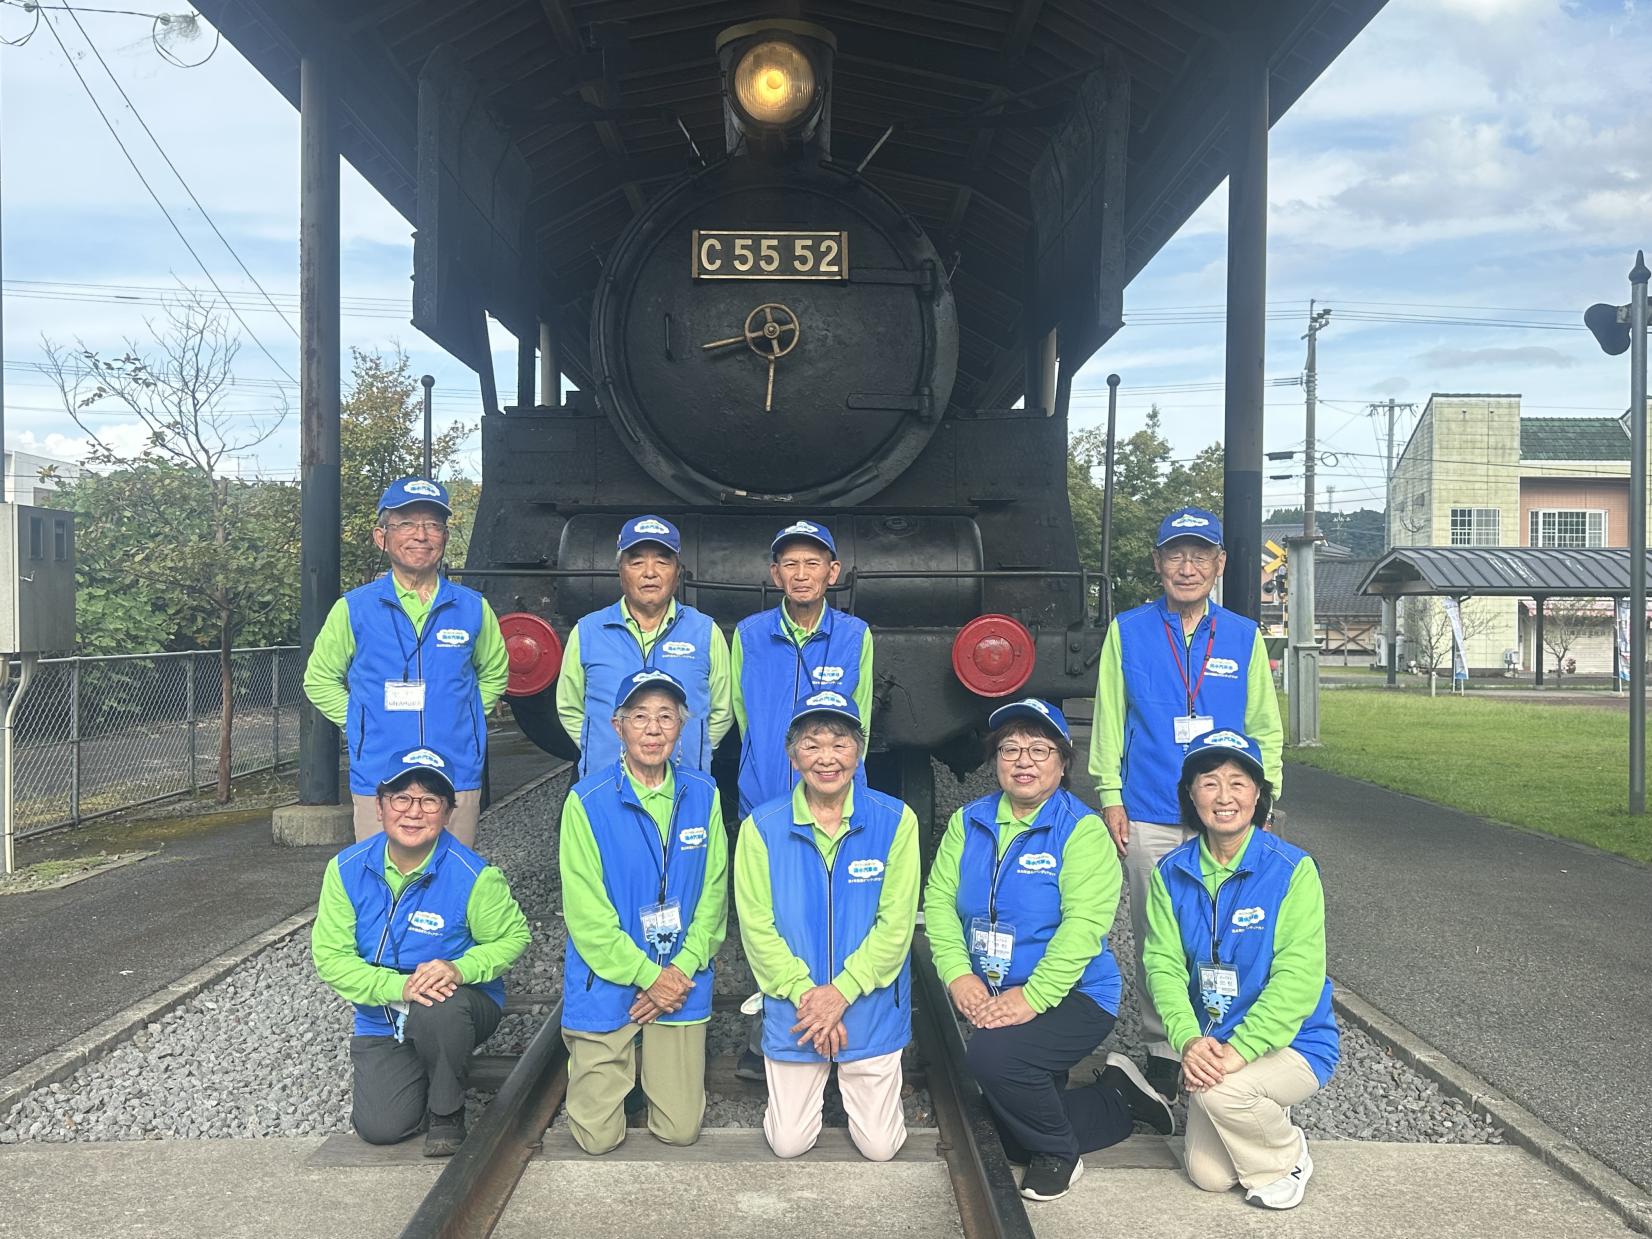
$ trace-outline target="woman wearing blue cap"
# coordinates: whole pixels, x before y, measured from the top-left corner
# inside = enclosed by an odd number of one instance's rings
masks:
[[[1181,1059],[1188,1104],[1185,1156],[1188,1175],[1204,1191],[1224,1192],[1241,1184],[1250,1203],[1284,1210],[1298,1205],[1314,1168],[1303,1131],[1292,1124],[1287,1111],[1328,1083],[1339,1058],[1339,1038],[1326,971],[1323,893],[1314,861],[1303,850],[1259,829],[1271,807],[1272,791],[1257,742],[1238,731],[1218,730],[1196,738],[1182,764],[1178,790],[1182,819],[1197,835],[1162,858],[1151,879],[1143,954],[1148,986]]]
[[[1100,818],[1066,789],[1073,751],[1068,725],[1058,707],[1031,697],[996,709],[988,719],[987,751],[1002,790],[967,804],[953,815],[938,848],[925,893],[925,923],[935,965],[959,1012],[974,1026],[966,1060],[988,1100],[1010,1159],[1027,1166],[1020,1193],[1034,1201],[1060,1198],[1084,1171],[1081,1154],[1123,1141],[1138,1118],[1168,1136],[1174,1127],[1170,1109],[1125,1057],[1112,1054],[1092,1085],[1066,1090],[1067,1072],[1103,1041],[1114,1026],[1121,990],[1119,969],[1105,941],[1117,909],[1122,879],[1118,855]]]

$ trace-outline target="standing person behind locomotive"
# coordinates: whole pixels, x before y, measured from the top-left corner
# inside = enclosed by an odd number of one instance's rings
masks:
[[[854,784],[854,772],[864,753],[864,738],[855,705],[842,695],[828,690],[800,702],[787,731],[787,750],[802,779],[793,792],[761,805],[741,825],[736,852],[735,895],[745,953],[765,998],[764,1053],[769,1098],[764,1117],[765,1137],[779,1157],[797,1157],[815,1145],[821,1127],[824,1088],[834,1062],[853,1141],[864,1156],[877,1162],[891,1159],[907,1138],[901,1102],[901,1056],[911,1032],[910,948],[917,906],[920,866],[916,815],[899,800]]]
[[[1162,520],[1151,559],[1164,591],[1163,597],[1120,614],[1110,625],[1099,664],[1089,760],[1106,825],[1123,862],[1129,887],[1131,923],[1137,949],[1136,988],[1148,1053],[1145,1077],[1168,1101],[1177,1099],[1181,1075],[1179,1059],[1148,989],[1141,957],[1151,876],[1158,860],[1193,835],[1182,823],[1176,790],[1184,753],[1196,738],[1217,729],[1237,730],[1256,739],[1272,788],[1281,788],[1282,727],[1265,646],[1258,624],[1209,600],[1225,565],[1221,524],[1213,512],[1184,506]]]
[[[570,1052],[567,1110],[571,1132],[586,1153],[605,1154],[625,1139],[624,1101],[636,1078],[636,1037],[642,1031],[642,1089],[648,1099],[650,1131],[664,1143],[686,1145],[697,1141],[706,1102],[704,1083],[706,1035],[713,994],[713,961],[725,937],[727,917],[727,840],[716,787],[710,776],[670,761],[685,720],[686,689],[664,670],[643,669],[623,680],[610,724],[624,749],[620,758],[576,783],[565,800],[561,820],[559,864],[568,937],[565,949],[563,1035]]]
[[[680,576],[681,537],[675,525],[657,516],[645,515],[626,520],[618,534],[616,563],[622,597],[612,605],[581,617],[569,636],[556,689],[557,714],[568,736],[580,747],[579,777],[607,769],[620,757],[620,740],[609,723],[622,679],[640,667],[667,670],[686,690],[688,715],[675,757],[687,768],[709,772],[713,750],[731,727],[728,641],[710,617],[674,598]]]
[[[445,754],[457,801],[447,831],[467,846],[475,846],[487,737],[486,718],[508,683],[508,655],[496,616],[479,593],[440,576],[451,510],[446,489],[432,480],[409,477],[393,482],[380,498],[373,540],[389,561],[390,570],[376,580],[352,590],[335,603],[316,638],[304,674],[304,692],[316,709],[347,733],[355,837],[361,841],[379,831],[376,777],[402,753],[423,746]]]

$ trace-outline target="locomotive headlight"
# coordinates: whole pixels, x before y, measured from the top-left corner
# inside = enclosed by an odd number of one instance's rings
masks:
[[[775,127],[788,127],[806,114],[815,101],[817,90],[815,70],[810,60],[795,44],[778,40],[767,40],[751,46],[740,58],[733,73],[733,92],[740,109],[754,122]]]

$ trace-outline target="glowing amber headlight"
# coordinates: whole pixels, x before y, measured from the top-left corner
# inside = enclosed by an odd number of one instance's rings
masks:
[[[791,124],[807,111],[814,99],[816,87],[814,69],[808,57],[792,44],[771,39],[755,45],[746,51],[736,66],[733,79],[734,93],[739,106],[751,120],[768,125],[783,126]]]

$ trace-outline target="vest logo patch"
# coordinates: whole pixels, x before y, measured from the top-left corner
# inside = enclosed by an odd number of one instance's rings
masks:
[[[884,862],[874,859],[860,859],[850,863],[847,870],[851,884],[869,882],[881,879],[885,869]]]
[[[444,628],[437,631],[435,635],[438,646],[451,648],[462,647],[468,644],[470,640],[470,634],[461,628]]]
[[[440,497],[441,493],[440,488],[430,481],[420,479],[407,482],[403,488],[406,493],[410,494]]]
[[[815,669],[812,674],[814,681],[817,685],[826,685],[839,683],[844,679],[845,671],[842,666],[822,666]]]
[[[1207,673],[1218,677],[1230,678],[1237,675],[1239,668],[1236,660],[1219,657],[1211,657],[1206,664]]]
[[[1238,908],[1233,914],[1231,922],[1236,929],[1247,929],[1261,925],[1267,915],[1262,907]]]
[[[679,640],[671,640],[663,643],[660,647],[662,655],[670,657],[684,657],[691,656],[696,652],[696,647],[693,643]]]
[[[445,920],[440,914],[422,909],[413,912],[409,917],[409,928],[416,932],[428,935],[435,935],[441,932],[445,927]]]
[[[707,843],[707,829],[702,827],[688,827],[679,832],[679,841],[684,849],[703,848]]]
[[[1053,854],[1046,852],[1024,853],[1018,858],[1019,872],[1030,874],[1044,873],[1053,871],[1057,866],[1057,859]]]

